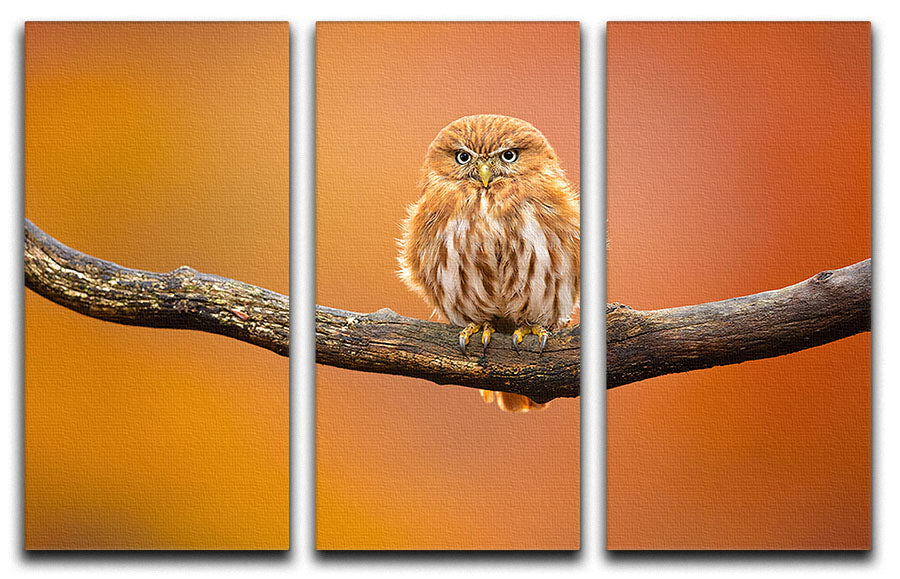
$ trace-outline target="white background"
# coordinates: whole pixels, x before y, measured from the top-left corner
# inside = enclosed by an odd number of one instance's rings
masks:
[[[739,3],[704,1],[617,2],[611,5],[577,0],[513,1],[455,0],[317,2],[307,6],[300,2],[252,0],[238,3],[155,0],[148,2],[6,0],[0,34],[0,118],[3,128],[0,146],[4,210],[0,212],[0,336],[3,346],[0,428],[0,568],[13,576],[109,577],[124,573],[142,577],[183,574],[217,577],[226,575],[301,576],[468,576],[527,577],[560,573],[579,576],[743,576],[763,573],[785,576],[886,576],[900,572],[900,451],[892,445],[900,442],[900,395],[895,369],[898,341],[889,329],[900,326],[897,299],[891,299],[898,281],[895,253],[900,232],[898,170],[900,163],[900,21],[890,3],[856,1],[795,3],[761,0]],[[287,555],[163,553],[30,555],[23,552],[22,386],[22,126],[23,24],[25,20],[129,20],[289,20],[291,27],[292,292],[294,349],[292,353],[291,550]],[[601,317],[603,294],[604,157],[605,23],[612,20],[871,20],[873,59],[873,253],[876,274],[873,301],[873,551],[867,554],[825,553],[692,553],[616,556],[606,553],[604,497],[605,395],[600,391],[602,362],[593,352],[603,352]],[[582,551],[574,554],[412,553],[320,555],[314,551],[314,369],[312,309],[314,291],[314,24],[316,20],[429,20],[578,20],[582,27],[582,167],[584,263],[583,304],[584,346],[582,412]]]

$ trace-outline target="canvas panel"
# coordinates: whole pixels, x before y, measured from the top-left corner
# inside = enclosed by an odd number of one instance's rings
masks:
[[[365,314],[388,308],[411,319],[442,321],[442,316],[398,278],[398,244],[408,207],[422,196],[420,185],[428,146],[449,123],[467,115],[496,114],[523,119],[538,129],[551,144],[569,181],[577,187],[579,176],[579,29],[577,23],[364,23],[328,22],[317,25],[316,51],[316,304]],[[542,410],[511,414],[483,401],[476,388],[440,385],[422,379],[344,369],[322,364],[317,366],[316,413],[316,542],[318,549],[577,549],[579,545],[579,398],[555,398]],[[509,351],[510,329],[495,333],[484,356],[479,333],[471,338],[466,359],[457,349],[457,325],[435,347],[437,358],[453,363],[487,364]],[[368,345],[352,341],[363,325],[358,317],[339,329],[348,355]],[[540,364],[535,335],[525,337],[521,361]],[[507,237],[516,240],[526,232],[525,223]],[[395,349],[412,347],[400,340]]]
[[[287,23],[28,22],[25,31],[25,216],[48,234],[74,249],[131,268],[167,273],[183,265],[288,294],[289,125],[288,30]],[[25,290],[25,548],[30,549],[287,549],[289,528],[288,358],[246,343],[207,333],[119,325],[81,315]]]
[[[781,288],[870,257],[871,120],[870,27],[866,22],[765,23],[613,22],[607,28],[607,78],[608,300],[645,310],[700,304]],[[870,334],[865,332],[821,346],[778,357],[654,378],[617,387],[607,392],[607,544],[610,549],[868,549],[870,545]]]

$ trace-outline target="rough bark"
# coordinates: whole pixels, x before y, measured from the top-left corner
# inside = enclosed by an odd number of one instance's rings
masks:
[[[439,384],[451,384],[523,394],[540,403],[560,397],[577,397],[579,393],[580,367],[580,326],[572,326],[553,333],[543,354],[539,355],[536,336],[527,336],[521,347],[521,354],[515,354],[510,335],[495,333],[485,356],[479,340],[473,339],[468,348],[468,357],[457,350],[459,328],[445,324],[403,317],[388,309],[369,314],[363,314],[316,306],[316,361],[322,364],[357,370],[423,378]]]
[[[224,335],[265,348],[284,356],[289,355],[289,297],[239,281],[199,272],[185,265],[167,273],[157,273],[126,268],[85,254],[65,246],[42,231],[26,218],[24,250],[25,286],[60,305],[93,318],[124,324],[150,327],[199,330]]]
[[[639,311],[617,304],[608,305],[607,312],[607,389],[657,376],[783,355],[820,345],[870,330],[871,259],[841,269],[824,271],[802,282],[782,289],[711,303],[651,311]]]
[[[870,330],[871,261],[867,260],[842,269],[825,271],[803,282],[778,290],[718,302],[652,311],[639,311],[617,304],[607,305],[607,389],[656,376],[783,355]],[[66,247],[25,220],[25,286],[61,305],[91,317],[118,323],[163,328],[191,329],[226,335],[288,356],[289,352],[289,297],[245,283],[199,272],[185,266],[164,274],[125,268]],[[515,354],[508,335],[496,333],[485,356],[476,340],[465,357],[456,349],[459,329],[450,325],[406,318],[386,309],[365,315],[316,305],[316,362],[350,369],[423,378],[439,384],[451,384],[524,394],[539,402],[580,395],[580,326],[568,327],[553,334],[543,355],[538,355],[535,336],[527,337],[521,354]]]

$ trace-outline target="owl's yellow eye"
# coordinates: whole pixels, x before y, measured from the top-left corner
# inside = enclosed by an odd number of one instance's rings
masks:
[[[472,155],[465,151],[461,150],[457,152],[455,157],[458,164],[463,165],[467,164],[472,159]]]
[[[501,158],[504,162],[511,163],[517,160],[519,155],[517,149],[510,149],[505,151],[501,154]]]

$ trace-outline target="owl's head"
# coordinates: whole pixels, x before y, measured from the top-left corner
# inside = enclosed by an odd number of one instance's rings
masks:
[[[537,176],[551,177],[561,172],[556,154],[543,134],[528,122],[507,116],[486,114],[462,117],[443,128],[428,148],[424,166],[426,179],[435,177],[458,181],[470,188],[503,188],[504,184]]]

